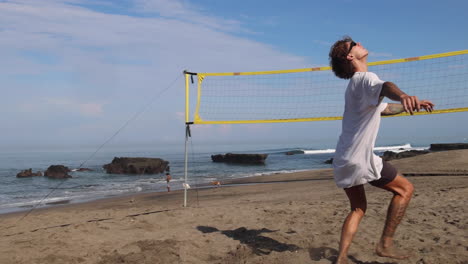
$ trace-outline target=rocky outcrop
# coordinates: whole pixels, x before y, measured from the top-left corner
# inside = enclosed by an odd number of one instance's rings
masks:
[[[285,155],[291,155],[300,154],[304,154],[304,151],[302,150],[293,150],[285,152]]]
[[[31,168],[29,169],[27,169],[20,172],[15,176],[19,178],[32,177],[39,176],[43,176],[42,172],[38,171],[35,173],[33,173]]]
[[[409,150],[400,152],[386,151],[384,152],[382,156],[381,156],[383,160],[387,161],[405,158],[412,157],[429,153],[439,151],[457,150],[462,149],[468,149],[468,143],[441,143],[439,144],[431,144],[429,150]],[[328,164],[332,164],[333,160],[333,158],[330,159],[325,161],[324,163]]]
[[[444,144],[431,144],[430,146],[430,150],[433,151],[438,151],[453,150],[464,149],[468,149],[468,143],[448,143]]]
[[[391,151],[387,151],[383,154],[382,158],[387,161],[390,160],[398,159],[416,156],[423,154],[425,154],[436,151],[444,151],[453,150],[464,149],[468,149],[468,143],[447,143],[443,144],[431,144],[429,150],[411,150],[398,153],[395,153]]]
[[[404,158],[412,157],[420,155],[429,153],[431,151],[427,150],[407,150],[409,151],[405,151],[397,153],[390,151],[385,151],[382,156],[382,159],[386,161],[387,161]]]
[[[68,175],[68,172],[72,171],[67,167],[62,165],[52,165],[45,171],[44,176],[45,176],[49,178],[56,179],[63,179],[70,178],[73,176]]]
[[[247,164],[264,164],[266,159],[268,156],[268,154],[236,154],[228,153],[226,154],[222,154],[212,155],[211,157],[213,162],[224,162],[228,163]]]
[[[115,157],[112,162],[103,166],[107,173],[112,174],[156,174],[163,173],[169,166],[169,162],[162,159],[156,158],[152,158],[138,157],[134,158],[128,157]]]

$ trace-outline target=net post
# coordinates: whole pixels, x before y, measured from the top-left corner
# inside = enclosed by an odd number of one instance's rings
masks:
[[[189,129],[189,125],[187,124],[189,119],[189,75],[186,70],[184,70],[185,80],[185,119],[186,125],[185,138],[185,142],[184,163],[184,202],[183,206],[187,208],[187,195],[188,167],[187,169],[188,161],[188,154],[187,150],[188,140],[188,134],[187,130]]]
[[[188,122],[186,123],[185,136],[185,144],[184,163],[184,207],[187,207],[187,191],[189,187],[188,182],[188,138],[191,137],[190,126],[190,124],[194,124],[192,122]]]
[[[197,75],[196,73],[190,72],[184,69],[183,73],[185,76],[185,92],[186,96],[185,101],[185,121],[186,125],[185,134],[185,143],[184,164],[184,202],[183,206],[187,208],[187,191],[189,187],[188,182],[188,138],[191,137],[190,128],[190,124],[193,124],[193,122],[189,122],[189,78],[191,79],[193,84],[193,75]]]
[[[186,123],[189,122],[189,78],[190,74],[185,70],[183,72],[185,76],[185,121]]]
[[[190,128],[189,129],[189,124],[186,124],[185,140],[185,144],[184,163],[184,205],[182,206],[187,207],[187,191],[188,187],[187,183],[188,179],[188,150],[187,152],[188,142],[189,132],[188,132]]]

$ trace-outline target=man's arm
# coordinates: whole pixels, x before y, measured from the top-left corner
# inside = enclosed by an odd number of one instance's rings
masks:
[[[400,90],[398,86],[392,82],[384,82],[382,88],[380,95],[380,96],[384,96],[392,100],[396,101],[400,101],[400,99],[402,95],[407,95],[401,90]]]
[[[420,102],[416,96],[410,96],[406,94],[401,90],[399,88],[397,85],[391,82],[385,82],[382,87],[381,94],[379,95],[387,97],[392,100],[396,101],[400,101],[403,107],[404,111],[408,112],[412,115],[413,114],[413,110],[415,110],[419,111],[421,108]]]
[[[386,108],[381,112],[381,115],[384,116],[396,115],[401,113],[405,111],[405,110],[402,104],[388,103]]]
[[[404,106],[402,104],[388,103],[387,106],[381,113],[382,116],[387,116],[401,114],[399,113],[405,112]],[[419,101],[421,108],[422,108],[428,112],[432,112],[433,110],[434,104],[431,102],[426,100],[423,100]]]

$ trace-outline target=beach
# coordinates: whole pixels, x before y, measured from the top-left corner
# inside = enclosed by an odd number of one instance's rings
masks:
[[[332,169],[317,170],[226,180],[218,187],[190,189],[188,193],[188,207],[183,207],[183,191],[136,194],[77,204],[69,204],[34,210],[24,218],[26,211],[0,215],[0,263],[333,263],[336,255],[342,222],[349,211],[348,201],[343,191],[335,186]],[[350,263],[425,263],[468,263],[468,218],[466,202],[468,195],[468,150],[455,150],[427,154],[405,159],[391,161],[402,173],[406,174],[415,187],[415,193],[405,216],[396,233],[397,246],[411,252],[411,258],[402,261],[379,257],[373,251],[383,228],[387,208],[392,194],[366,184],[368,208],[350,250]]]

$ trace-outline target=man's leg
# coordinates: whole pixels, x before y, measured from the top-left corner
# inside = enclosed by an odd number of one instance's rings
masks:
[[[411,199],[414,189],[413,185],[399,173],[398,173],[394,180],[384,186],[380,187],[388,191],[391,191],[394,195],[389,206],[385,226],[380,240],[377,245],[376,252],[379,256],[400,259],[404,259],[410,257],[406,254],[400,253],[396,251],[393,245],[393,240],[395,232],[405,213],[407,207]]]
[[[349,188],[344,189],[347,195],[351,205],[351,211],[346,218],[343,225],[342,229],[341,238],[339,246],[339,255],[336,263],[338,264],[347,263],[348,256],[348,250],[355,234],[357,232],[358,226],[365,213],[367,206],[365,191],[363,185],[360,185]]]

